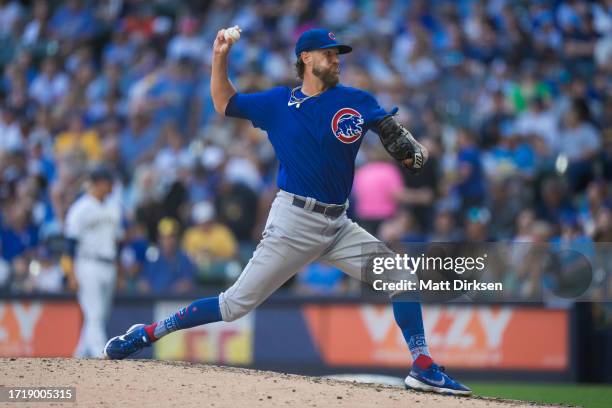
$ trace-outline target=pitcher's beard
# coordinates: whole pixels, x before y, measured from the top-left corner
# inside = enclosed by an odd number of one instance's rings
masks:
[[[326,88],[330,88],[336,86],[339,82],[339,74],[330,69],[325,71],[321,70],[316,67],[313,67],[313,74],[317,77],[322,81]]]

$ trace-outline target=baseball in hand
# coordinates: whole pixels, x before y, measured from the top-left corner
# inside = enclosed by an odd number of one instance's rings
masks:
[[[234,43],[240,39],[240,29],[238,26],[234,26],[229,28],[225,29],[224,33],[224,37],[226,41],[230,41],[228,40],[231,39],[233,43]]]

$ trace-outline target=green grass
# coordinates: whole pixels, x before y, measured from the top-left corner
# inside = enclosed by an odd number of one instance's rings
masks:
[[[552,404],[567,404],[589,408],[607,408],[612,407],[612,385],[556,384],[501,383],[482,383],[468,383],[476,395],[482,396],[521,400]]]

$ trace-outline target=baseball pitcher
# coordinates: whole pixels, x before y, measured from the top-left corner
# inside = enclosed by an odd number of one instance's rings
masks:
[[[395,118],[396,110],[388,112],[381,108],[374,97],[366,91],[344,86],[339,83],[340,66],[339,55],[351,52],[352,48],[337,41],[333,32],[322,29],[312,29],[302,34],[295,47],[296,69],[303,84],[293,89],[281,86],[257,93],[247,94],[237,92],[227,75],[228,53],[241,34],[237,28],[219,31],[214,42],[211,93],[216,111],[227,116],[249,119],[256,126],[266,131],[280,163],[277,183],[280,190],[273,202],[261,240],[251,259],[236,282],[217,297],[201,299],[163,320],[149,325],[140,324],[132,326],[126,334],[109,339],[104,351],[108,358],[121,360],[173,331],[217,321],[233,321],[254,309],[305,265],[316,260],[335,266],[354,278],[361,279],[362,264],[366,255],[362,253],[363,244],[382,245],[377,239],[347,217],[346,210],[354,176],[354,162],[364,134],[370,129],[376,131],[388,153],[412,172],[418,172],[426,163],[429,154]],[[470,389],[451,378],[430,357],[425,337],[420,303],[395,301],[392,304],[395,317],[411,352],[414,364],[405,381],[408,388],[458,395],[470,395]]]

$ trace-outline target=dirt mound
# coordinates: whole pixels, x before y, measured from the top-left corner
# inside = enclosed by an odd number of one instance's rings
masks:
[[[51,386],[76,386],[76,403],[18,403],[19,407],[30,406],[40,408],[44,406],[89,407],[137,407],[148,406],[171,407],[302,407],[374,407],[379,408],[404,406],[409,407],[501,407],[538,406],[523,402],[476,398],[451,397],[412,392],[387,386],[372,385],[262,371],[221,367],[201,364],[147,360],[135,360],[113,361],[94,359],[6,358],[0,360],[0,386],[46,387]]]

